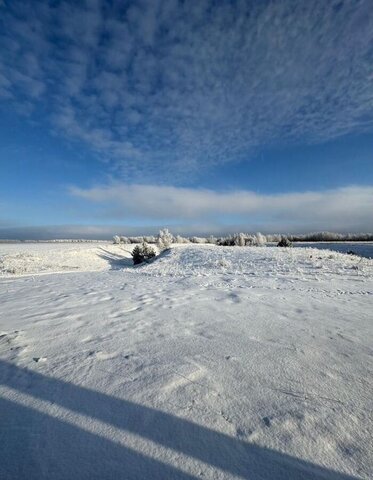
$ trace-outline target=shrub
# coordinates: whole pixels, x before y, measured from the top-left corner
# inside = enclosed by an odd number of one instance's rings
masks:
[[[262,246],[266,244],[267,240],[266,236],[260,233],[253,235],[242,233],[235,233],[237,234],[226,236],[228,237],[223,237],[216,239],[214,243],[221,246]]]
[[[258,246],[263,246],[265,245],[267,241],[266,236],[262,234],[259,232],[257,232],[255,236],[255,244]]]
[[[251,235],[249,235],[245,237],[245,246],[254,246],[255,244],[254,237]]]
[[[245,246],[246,242],[246,238],[244,233],[239,233],[234,235],[234,245],[239,246]]]
[[[280,241],[278,242],[277,246],[280,247],[292,247],[292,243],[291,242],[286,236],[282,236]]]
[[[172,234],[167,230],[169,229],[162,229],[164,230],[160,230],[157,241],[158,246],[161,251],[168,249],[173,242],[174,238]]]
[[[113,238],[113,243],[115,244],[119,244],[120,242],[120,237],[117,235],[116,234]]]
[[[153,244],[157,243],[157,239],[153,236],[144,236],[143,238],[145,242],[149,244],[149,243]]]
[[[233,246],[235,245],[234,240],[234,236],[233,238],[230,234],[228,237],[222,237],[217,240],[217,245],[222,246]]]
[[[223,258],[224,259],[220,259],[217,263],[218,266],[225,268],[231,268],[232,266],[231,262],[230,261]]]
[[[140,244],[144,242],[144,238],[143,236],[140,236],[136,237],[129,237],[130,243],[133,244]]]
[[[175,243],[181,244],[185,244],[190,242],[190,240],[188,238],[180,236],[181,235],[177,235],[175,238]]]
[[[195,237],[190,237],[190,242],[192,243],[199,244],[203,244],[207,243],[207,239],[203,237],[199,237],[193,236]]]
[[[140,245],[138,245],[133,249],[132,254],[134,265],[140,264],[148,261],[152,258],[156,256],[156,254],[153,248],[149,246],[146,242],[144,242]]]

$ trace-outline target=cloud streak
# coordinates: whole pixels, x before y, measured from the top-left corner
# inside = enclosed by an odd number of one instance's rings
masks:
[[[249,158],[255,149],[264,145],[294,142],[312,143],[331,139],[347,133],[370,131],[373,127],[373,72],[371,64],[373,37],[373,13],[370,0],[323,1],[301,2],[294,0],[275,2],[193,0],[189,2],[162,0],[127,2],[94,0],[85,2],[41,2],[13,0],[0,4],[0,102],[24,115],[39,118],[45,115],[52,129],[69,138],[83,142],[116,168],[127,179],[176,177],[213,165]]]
[[[357,232],[358,231],[373,231],[373,187],[362,187],[352,186],[319,192],[312,192],[273,194],[259,194],[249,191],[217,192],[210,190],[147,185],[129,185],[118,184],[87,189],[71,187],[69,194],[95,204],[97,215],[108,220],[128,220],[134,218],[142,220],[145,225],[148,220],[159,222],[193,223],[204,221],[217,224],[236,223],[248,229],[257,228],[261,224],[265,231],[293,231],[328,230]]]

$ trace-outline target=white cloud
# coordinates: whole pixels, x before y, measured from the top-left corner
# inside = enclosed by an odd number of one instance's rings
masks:
[[[373,128],[373,96],[371,54],[373,39],[373,13],[370,0],[337,2],[321,0],[306,2],[291,0],[280,2],[252,2],[197,0],[189,2],[152,0],[140,0],[128,7],[121,2],[38,2],[14,0],[3,5],[0,39],[1,100],[8,101],[15,97],[28,106],[23,111],[38,116],[41,108],[48,113],[52,127],[70,138],[78,138],[107,159],[113,160],[126,177],[168,175],[172,165],[172,175],[195,171],[203,166],[248,158],[253,149],[262,145],[285,142],[320,142],[346,133],[367,131]]]
[[[248,191],[218,192],[207,190],[148,185],[130,185],[117,184],[86,189],[71,187],[70,193],[74,196],[96,204],[96,214],[107,220],[127,220],[135,218],[144,222],[151,220],[158,222],[175,222],[179,224],[197,223],[203,221],[222,225],[228,223],[241,225],[247,229],[261,227],[267,231],[308,231],[312,230],[359,231],[373,231],[373,187],[363,187],[353,186],[318,192],[291,193],[268,195]]]

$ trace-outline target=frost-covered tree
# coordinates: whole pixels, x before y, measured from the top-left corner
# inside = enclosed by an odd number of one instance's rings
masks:
[[[115,244],[119,244],[120,242],[120,237],[118,235],[114,235],[113,238],[113,243]]]
[[[260,233],[254,234],[256,235],[251,235],[243,233],[235,233],[237,234],[226,236],[228,237],[223,237],[216,239],[214,243],[218,245],[225,246],[261,246],[266,244],[267,240],[265,236]]]
[[[254,235],[254,244],[257,246],[263,246],[266,244],[266,240],[267,241],[265,236],[259,232]]]
[[[162,229],[164,230],[160,230],[157,241],[157,245],[160,250],[162,251],[167,249],[170,248],[171,244],[173,243],[174,239],[173,235],[170,233],[168,229]]]
[[[239,246],[245,246],[246,242],[246,237],[244,233],[239,233],[234,235],[234,245]]]

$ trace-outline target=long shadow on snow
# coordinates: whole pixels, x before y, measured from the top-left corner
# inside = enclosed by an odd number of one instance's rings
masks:
[[[112,270],[116,270],[121,269],[125,267],[133,266],[133,262],[132,258],[130,258],[116,254],[114,254],[111,252],[101,247],[100,249],[100,253],[98,255],[109,263],[110,267]]]
[[[226,472],[227,476],[235,475],[245,479],[276,480],[303,479],[353,480],[353,477],[262,447],[257,446],[167,413],[126,400],[117,398],[60,380],[45,376],[0,360],[0,383],[29,396],[52,403],[58,413],[58,406],[105,423],[123,431],[123,441],[128,432],[203,462]],[[180,471],[177,464],[172,466],[153,459],[128,448],[38,411],[4,399],[0,399],[0,441],[1,445],[0,478],[5,479],[87,479],[170,479],[191,480],[195,477]],[[40,456],[43,462],[37,461]]]
[[[20,405],[0,397],[0,443],[1,447],[0,462],[0,479],[5,480],[100,480],[113,479],[138,480],[157,479],[196,480],[194,476],[185,473],[172,466],[153,459],[133,450],[38,411],[32,408]],[[18,425],[11,424],[10,419]]]
[[[130,267],[134,267],[132,258],[125,257],[111,252],[100,247],[101,252],[98,255],[109,263],[112,270],[116,270]],[[167,249],[154,257],[154,258],[148,261],[138,265],[134,268],[139,268],[155,261],[171,254],[171,249]],[[126,252],[131,253],[130,250]]]

